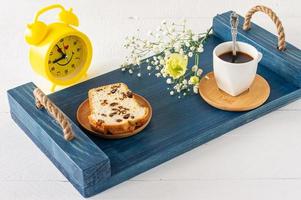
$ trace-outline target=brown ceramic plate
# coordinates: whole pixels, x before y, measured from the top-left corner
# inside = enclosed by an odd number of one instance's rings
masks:
[[[116,135],[110,134],[105,134],[101,132],[98,132],[92,129],[89,123],[88,116],[90,115],[89,100],[87,99],[80,104],[77,111],[77,120],[82,127],[87,130],[91,133],[100,137],[108,139],[119,139],[128,137],[136,134],[142,131],[149,123],[151,119],[152,115],[152,108],[149,102],[143,97],[137,94],[133,94],[138,102],[141,106],[148,107],[149,109],[148,120],[141,126],[137,126],[134,131],[128,132],[126,132],[122,134],[114,134]]]

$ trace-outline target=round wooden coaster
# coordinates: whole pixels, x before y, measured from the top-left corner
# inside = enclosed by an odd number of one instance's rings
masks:
[[[151,119],[152,115],[152,108],[149,102],[143,97],[139,95],[135,94],[134,95],[134,96],[139,104],[142,106],[147,107],[149,108],[149,112],[148,119],[142,126],[136,127],[134,131],[130,132],[126,132],[122,134],[114,134],[116,135],[110,134],[105,134],[101,132],[98,132],[92,129],[89,123],[88,117],[90,114],[89,100],[87,99],[80,104],[77,111],[77,120],[82,127],[89,131],[89,132],[106,139],[119,139],[129,137],[138,133],[142,131],[149,123]]]
[[[264,78],[257,74],[255,78],[253,83],[249,89],[241,94],[235,97],[230,95],[218,88],[213,71],[204,76],[201,80],[199,86],[199,92],[201,96],[206,102],[214,107],[224,110],[229,111],[245,111],[253,109],[258,107],[264,103],[268,99],[270,92],[270,88],[268,82]]]

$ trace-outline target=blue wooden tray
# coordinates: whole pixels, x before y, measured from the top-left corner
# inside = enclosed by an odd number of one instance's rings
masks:
[[[288,43],[286,51],[280,52],[276,49],[277,37],[253,23],[251,31],[245,32],[239,28],[238,40],[253,44],[264,56],[257,72],[269,82],[271,89],[270,97],[265,104],[254,110],[246,112],[229,112],[216,109],[204,102],[198,94],[179,99],[168,94],[164,80],[159,81],[153,76],[141,79],[118,70],[113,71],[52,94],[48,96],[71,120],[72,126],[77,138],[70,142],[64,140],[60,127],[45,111],[36,109],[32,92],[36,86],[32,83],[25,84],[8,91],[11,115],[16,122],[32,140],[67,178],[83,196],[89,197],[117,184],[189,150],[213,139],[235,128],[251,121],[293,101],[301,96],[301,51]],[[106,140],[89,134],[80,128],[76,120],[76,111],[80,103],[87,98],[87,91],[91,88],[119,81],[124,82],[134,91],[148,99],[153,108],[153,117],[147,128],[139,134],[125,139],[115,140]],[[214,17],[213,24],[214,34],[205,45],[205,50],[200,59],[200,65],[205,67],[204,73],[212,71],[212,50],[217,44],[230,39],[229,23],[229,12]],[[240,19],[240,28],[244,19]]]

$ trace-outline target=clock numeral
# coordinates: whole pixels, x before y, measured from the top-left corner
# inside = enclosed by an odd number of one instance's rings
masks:
[[[67,74],[68,74],[68,69],[64,70],[64,73]]]
[[[74,40],[73,45],[77,45],[77,41],[75,41]]]
[[[77,48],[77,52],[78,52],[82,49],[79,48]]]
[[[75,64],[72,64],[71,67],[74,68],[75,68]]]
[[[76,57],[75,59],[80,59],[80,57]]]
[[[63,42],[64,40],[65,39],[61,39],[60,42]]]
[[[51,64],[51,60],[48,60],[48,64]]]
[[[55,67],[51,67],[51,69],[49,70],[54,71],[55,69]]]
[[[52,50],[50,53],[50,56],[54,55],[53,54]]]

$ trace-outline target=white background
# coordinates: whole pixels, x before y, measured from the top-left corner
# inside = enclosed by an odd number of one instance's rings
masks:
[[[116,68],[121,64],[126,53],[122,46],[125,37],[134,33],[138,27],[143,33],[155,29],[163,19],[177,21],[186,18],[194,31],[201,32],[210,27],[213,17],[218,13],[230,10],[234,10],[243,15],[253,6],[257,4],[264,4],[274,9],[281,19],[286,32],[287,40],[301,49],[301,4],[299,0],[269,0],[263,1],[229,0],[147,0],[118,1],[90,0],[65,1],[11,0],[7,1],[1,0],[0,13],[0,126],[1,133],[0,150],[0,199],[6,200],[17,199],[35,199],[39,200],[48,199],[83,199],[66,179],[17,126],[10,117],[6,94],[6,90],[24,83],[32,81],[46,91],[50,86],[47,81],[33,73],[28,60],[28,47],[24,40],[23,36],[25,25],[32,21],[34,14],[39,8],[56,2],[61,3],[68,8],[73,7],[80,20],[80,30],[86,33],[92,41],[94,48],[93,61],[89,71],[90,78]],[[232,199],[301,199],[301,102],[300,100],[248,124],[234,130],[223,136],[127,181],[96,196],[91,199]],[[270,19],[262,14],[257,13],[253,20],[275,34],[275,28]],[[46,14],[43,18],[53,22],[54,14]]]

